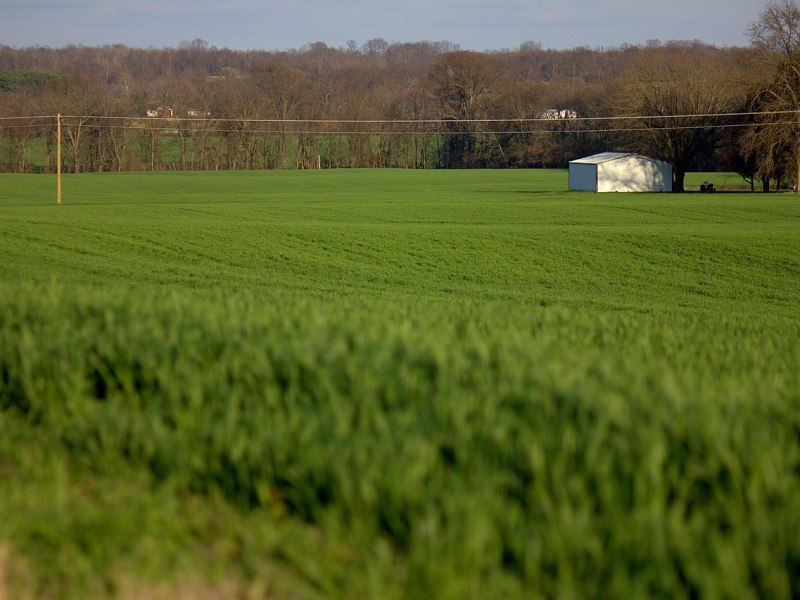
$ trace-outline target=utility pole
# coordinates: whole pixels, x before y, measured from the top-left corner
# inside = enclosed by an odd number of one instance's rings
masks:
[[[62,169],[61,165],[62,161],[61,152],[62,141],[61,136],[61,114],[58,112],[57,119],[57,157],[56,161],[57,179],[57,204],[61,206],[62,200]]]

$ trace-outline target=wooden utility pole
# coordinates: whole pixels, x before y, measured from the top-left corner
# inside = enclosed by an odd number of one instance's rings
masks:
[[[56,161],[57,179],[57,204],[61,206],[62,200],[62,177],[61,172],[62,168],[61,165],[62,161],[61,152],[61,147],[62,143],[61,136],[61,114],[58,112],[57,119],[57,157]]]

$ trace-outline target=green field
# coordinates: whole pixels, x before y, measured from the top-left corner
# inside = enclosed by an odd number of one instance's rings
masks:
[[[0,175],[0,589],[40,597],[498,598],[799,597],[800,581],[800,201],[794,194],[592,194],[567,191],[566,171],[374,171],[342,171],[65,175],[63,206],[56,206],[53,176]]]

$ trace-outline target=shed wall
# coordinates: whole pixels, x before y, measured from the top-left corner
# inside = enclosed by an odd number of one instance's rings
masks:
[[[598,165],[592,164],[569,163],[569,189],[583,191],[597,191],[598,173]]]
[[[672,172],[669,164],[636,156],[630,156],[621,159],[604,162],[598,165],[597,186],[597,192],[631,192],[654,191],[660,192],[671,191],[672,187]]]

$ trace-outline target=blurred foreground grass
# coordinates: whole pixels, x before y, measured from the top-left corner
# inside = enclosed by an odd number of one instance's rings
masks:
[[[245,294],[199,297],[183,293],[65,288],[56,285],[4,288],[0,303],[1,537],[12,541],[11,554],[38,596],[114,595],[129,582],[196,578],[271,597],[384,597],[722,596],[791,597],[798,592],[800,565],[800,394],[798,329],[764,320],[707,323],[702,319],[663,320],[643,315],[582,313],[567,309],[484,304],[403,306],[381,301],[328,302],[288,296],[275,303]]]

